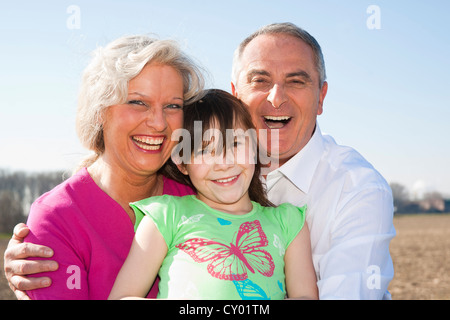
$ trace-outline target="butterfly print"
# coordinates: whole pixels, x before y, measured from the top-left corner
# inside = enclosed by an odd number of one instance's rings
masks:
[[[234,240],[228,245],[222,243],[214,240],[210,240],[202,238],[195,238],[188,240],[181,244],[176,245],[176,247],[188,254],[198,263],[209,262],[207,270],[213,277],[224,280],[241,281],[248,278],[248,271],[255,273],[256,271],[267,277],[272,277],[275,267],[272,256],[266,251],[260,248],[268,245],[267,237],[263,231],[259,221],[256,220],[252,222],[246,222],[241,225]]]
[[[234,284],[238,293],[242,300],[270,300],[270,299],[262,288],[258,285],[249,279],[245,279],[247,280],[239,281],[233,281]]]

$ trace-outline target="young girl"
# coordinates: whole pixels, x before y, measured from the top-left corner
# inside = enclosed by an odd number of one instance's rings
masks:
[[[177,164],[179,171],[178,179],[194,187],[198,195],[180,197],[168,196],[154,197],[132,203],[139,224],[128,256],[118,275],[109,297],[113,299],[129,297],[145,297],[158,274],[160,278],[158,298],[181,299],[274,299],[297,298],[317,299],[316,279],[311,256],[309,233],[305,220],[305,209],[286,204],[275,207],[267,200],[260,178],[260,166],[256,159],[256,133],[250,116],[244,105],[232,95],[220,90],[209,90],[200,101],[185,107],[183,141],[179,144]]]

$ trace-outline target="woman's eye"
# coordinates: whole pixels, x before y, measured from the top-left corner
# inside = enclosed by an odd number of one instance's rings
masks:
[[[128,104],[141,105],[146,106],[146,105],[143,101],[137,100],[131,100],[126,103]]]
[[[166,106],[166,108],[171,109],[183,109],[183,106],[182,106],[178,104],[170,104]]]

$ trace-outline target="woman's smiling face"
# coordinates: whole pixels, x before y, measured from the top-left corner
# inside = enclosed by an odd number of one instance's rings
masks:
[[[136,77],[129,81],[127,100],[124,104],[110,106],[105,113],[103,128],[105,147],[103,158],[111,165],[132,173],[149,175],[157,172],[169,158],[172,150],[176,143],[170,139],[173,131],[182,127],[183,123],[183,79],[177,70],[170,66],[154,63],[150,63],[144,67]]]

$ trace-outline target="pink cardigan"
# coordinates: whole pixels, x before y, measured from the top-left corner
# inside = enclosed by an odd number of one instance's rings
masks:
[[[85,167],[76,174],[49,192],[43,195],[33,203],[27,223],[31,231],[25,241],[48,246],[54,250],[54,259],[59,263],[59,269],[54,272],[40,274],[37,276],[49,276],[52,280],[52,285],[48,288],[33,290],[27,292],[31,299],[106,299],[114,283],[116,276],[128,254],[134,235],[134,227],[129,217],[120,205],[99,188],[90,176]],[[181,196],[194,193],[190,188],[165,177],[163,194]],[[149,295],[155,298],[157,291],[157,285],[154,285]]]

